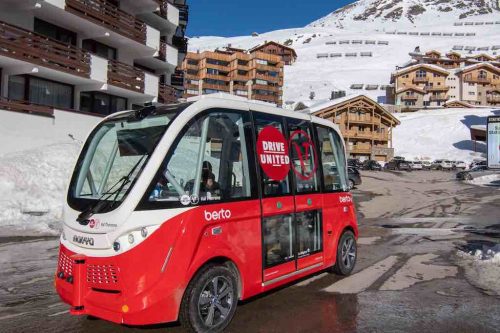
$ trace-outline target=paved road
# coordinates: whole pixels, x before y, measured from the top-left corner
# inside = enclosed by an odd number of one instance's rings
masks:
[[[359,251],[360,255],[355,274],[343,280],[332,274],[323,273],[239,305],[235,318],[229,327],[229,332],[443,332],[496,332],[500,326],[500,288],[482,276],[474,275],[474,267],[464,263],[464,259],[457,256],[457,246],[473,246],[479,242],[490,244],[499,243],[495,217],[500,215],[500,190],[496,188],[476,187],[455,182],[450,174],[442,172],[418,173],[364,173],[364,184],[354,192],[359,209],[361,234]],[[0,238],[0,332],[122,332],[183,332],[182,328],[175,324],[141,328],[126,327],[84,317],[72,317],[53,291],[51,276],[55,270],[58,240],[46,238],[18,239]]]

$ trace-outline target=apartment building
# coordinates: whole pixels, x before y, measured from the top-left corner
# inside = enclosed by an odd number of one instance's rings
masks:
[[[56,0],[34,1],[3,0],[0,4],[0,46],[1,90],[0,109],[49,115],[56,109],[76,111],[104,115],[150,103],[171,103],[181,97],[181,91],[173,87],[176,68],[187,52],[187,40],[184,36],[188,18],[188,7],[184,0]]]
[[[281,56],[257,51],[250,52],[233,48],[227,48],[223,50],[207,51],[196,53],[189,52],[182,64],[182,69],[185,75],[184,96],[188,97],[219,92],[223,92],[271,103],[282,106],[283,64]]]
[[[296,51],[292,48],[282,44],[273,41],[265,42],[265,43],[257,46],[251,49],[250,48],[250,52],[260,51],[261,52],[278,55],[281,56],[283,61],[285,65],[292,65],[296,61],[297,57]]]
[[[394,155],[394,150],[392,146],[392,138],[393,128],[400,124],[401,122],[379,104],[367,96],[361,95],[352,95],[324,103],[314,105],[308,110],[314,115],[331,121],[338,125],[346,144],[348,156],[352,158],[357,158],[361,160],[370,159],[381,161],[388,161],[392,159]]]
[[[441,107],[447,105],[452,101],[464,102],[470,105],[478,105],[487,106],[500,104],[500,61],[495,57],[485,54],[465,57],[456,52],[450,52],[443,56],[437,51],[432,50],[423,54],[416,52],[410,53],[412,59],[405,67],[399,67],[391,76],[391,83],[394,87],[389,93],[389,99],[393,98],[396,106],[400,106],[403,111],[410,111],[430,107]]]

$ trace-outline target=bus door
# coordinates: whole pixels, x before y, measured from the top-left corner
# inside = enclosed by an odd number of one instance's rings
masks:
[[[315,125],[315,131],[318,144],[318,152],[322,179],[323,209],[324,229],[326,234],[324,237],[325,241],[324,245],[325,261],[330,263],[334,260],[337,241],[334,237],[338,237],[336,233],[342,220],[351,215],[349,208],[350,195],[345,194],[348,190],[348,186],[345,155],[341,140],[337,132],[331,128],[318,125]]]
[[[295,210],[295,238],[297,262],[297,270],[301,270],[307,268],[315,268],[323,265],[324,260],[323,251],[323,213],[322,208],[323,202],[320,190],[318,163],[318,156],[311,124],[309,121],[291,118],[286,119],[289,140],[289,144],[291,163],[291,167],[293,176],[292,189],[295,194],[294,198]]]
[[[262,242],[262,256],[263,282],[279,278],[296,271],[295,227],[294,218],[295,206],[291,183],[291,178],[289,148],[283,117],[253,112],[256,135],[256,148],[260,177],[262,216],[261,224]]]

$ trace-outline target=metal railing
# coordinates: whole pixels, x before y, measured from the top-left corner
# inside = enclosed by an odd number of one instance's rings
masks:
[[[62,43],[24,29],[10,25],[4,22],[0,22],[0,54],[9,57],[65,72],[76,75],[86,77],[90,77],[91,66],[90,63],[90,54],[87,52],[71,45]]]
[[[112,30],[122,35],[132,39],[142,44],[146,44],[146,24],[136,18],[132,15],[124,11],[104,0],[66,0],[66,11],[70,12],[81,17]]]

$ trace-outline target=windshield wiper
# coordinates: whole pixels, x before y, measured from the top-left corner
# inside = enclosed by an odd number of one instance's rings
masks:
[[[130,178],[141,163],[148,154],[142,156],[139,160],[133,167],[128,174],[119,179],[109,190],[101,195],[97,200],[97,202],[91,205],[85,210],[78,215],[76,221],[82,225],[87,225],[89,222],[89,218],[95,214],[100,212],[104,208],[109,206],[112,209],[116,203],[119,195],[126,185],[130,183]],[[116,190],[112,191],[117,185],[120,185]],[[113,196],[114,194],[114,198],[110,201],[107,200]]]

